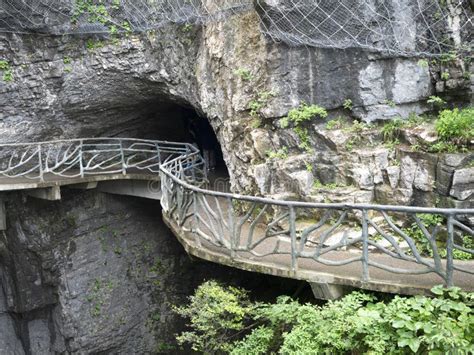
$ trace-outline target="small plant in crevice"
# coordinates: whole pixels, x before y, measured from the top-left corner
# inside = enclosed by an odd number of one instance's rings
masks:
[[[362,122],[357,120],[353,120],[352,125],[348,126],[344,128],[345,132],[351,133],[360,134],[371,129],[372,127],[372,125],[368,123]]]
[[[457,55],[456,51],[449,51],[451,52],[443,53],[441,54],[440,58],[440,62],[443,64],[448,64],[452,63],[456,61],[458,57],[458,53]]]
[[[449,72],[445,71],[443,72],[442,72],[440,76],[441,80],[445,81],[449,80],[450,76]]]
[[[75,0],[74,7],[74,11],[71,18],[71,22],[76,25],[79,21],[79,19],[84,18],[89,23],[100,23],[111,36],[115,36],[119,34],[119,32],[124,33],[127,35],[132,32],[131,25],[127,20],[120,22],[112,18],[110,10],[118,10],[121,6],[120,0],[114,0],[107,6],[104,1],[84,0]]]
[[[310,138],[308,129],[303,127],[296,127],[295,126],[294,131],[298,137],[300,142],[299,147],[309,153],[311,153],[313,150],[311,146]]]
[[[437,96],[430,96],[427,101],[427,103],[433,105],[434,108],[439,109],[443,107],[447,104],[443,99]]]
[[[88,38],[86,42],[86,47],[88,51],[92,52],[96,50],[97,49],[104,47],[104,42],[100,41],[101,40],[96,40],[92,38]]]
[[[396,107],[396,103],[392,100],[388,99],[386,100],[384,100],[383,104],[384,102],[384,104],[389,106],[390,108],[394,108]]]
[[[287,147],[283,147],[276,151],[270,150],[266,152],[267,158],[270,159],[286,159],[288,156],[288,149]]]
[[[261,111],[267,104],[270,100],[272,98],[276,96],[275,92],[271,91],[261,91],[256,94],[256,96],[254,99],[249,102],[248,108],[250,111],[250,115],[255,118],[259,118],[261,113]]]
[[[13,71],[8,61],[4,60],[0,60],[0,70],[3,74],[2,75],[2,80],[5,82],[12,82],[13,80]]]
[[[296,127],[303,123],[308,122],[317,117],[325,119],[328,115],[327,111],[323,107],[316,105],[307,105],[306,103],[302,103],[298,108],[293,109],[289,111],[288,115],[280,120],[280,128],[288,128],[291,123]]]
[[[353,109],[353,103],[351,99],[348,99],[344,100],[343,104],[343,108],[350,111]]]
[[[86,300],[90,305],[90,315],[93,317],[100,317],[102,313],[103,307],[106,303],[110,296],[114,288],[114,283],[111,281],[106,281],[100,278],[96,278],[90,287],[86,296]]]
[[[306,103],[302,103],[299,107],[294,109],[290,110],[287,116],[280,119],[279,124],[281,128],[285,129],[292,125],[294,131],[298,137],[300,142],[299,147],[307,152],[312,152],[310,137],[308,128],[304,126],[304,125],[312,120],[317,117],[322,118],[326,118],[328,114],[325,109],[317,105],[307,105]]]
[[[385,123],[382,128],[382,132],[384,140],[387,143],[398,141],[400,134],[400,130],[405,124],[405,122],[398,118],[397,119],[391,120]]]
[[[337,129],[341,129],[345,127],[345,123],[343,118],[341,117],[337,117],[339,118],[333,119],[331,120],[326,123],[326,129],[331,130]]]
[[[180,29],[182,33],[187,33],[191,32],[192,28],[193,30],[193,25],[188,23],[187,23],[183,25],[182,25]]]
[[[250,70],[243,68],[239,68],[234,71],[234,74],[239,77],[242,81],[248,81],[253,80],[254,77],[253,76]]]
[[[424,59],[420,59],[418,62],[418,66],[420,66],[422,68],[427,68],[429,67],[429,63],[428,60]]]

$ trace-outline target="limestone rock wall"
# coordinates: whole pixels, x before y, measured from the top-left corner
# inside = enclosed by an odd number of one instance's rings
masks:
[[[172,306],[182,304],[204,280],[212,278],[256,289],[267,295],[280,286],[263,275],[256,275],[218,265],[191,259],[162,221],[159,201],[97,193],[92,190],[87,192],[63,189],[63,199],[55,202],[39,200],[15,192],[6,196],[8,229],[0,235],[0,353],[12,355],[29,354],[73,354],[106,353],[137,354],[167,353],[178,350],[174,334],[183,330],[183,321],[172,310]],[[295,282],[286,282],[296,288]]]
[[[178,330],[177,316],[172,313],[170,305],[182,302],[186,294],[191,293],[198,273],[175,239],[160,220],[160,209],[157,203],[139,199],[114,197],[103,193],[67,193],[61,202],[43,201],[11,194],[7,203],[9,228],[3,235],[0,250],[0,265],[2,285],[2,299],[1,344],[7,347],[4,353],[15,354],[89,353],[102,352],[140,353],[155,352],[162,345],[173,343],[173,333]]]
[[[11,81],[0,80],[0,142],[22,142],[82,137],[121,136],[176,140],[186,139],[187,126],[176,124],[193,110],[210,121],[220,142],[234,191],[316,201],[375,202],[431,205],[441,195],[449,205],[465,206],[472,202],[472,154],[436,156],[401,151],[396,154],[381,147],[344,149],[350,136],[328,136],[323,124],[313,126],[309,132],[313,153],[307,154],[298,148],[298,139],[292,131],[279,129],[276,121],[302,102],[321,105],[329,110],[331,117],[348,114],[342,108],[345,99],[353,101],[352,115],[360,120],[371,121],[424,112],[431,109],[425,100],[436,92],[465,103],[472,98],[468,70],[464,61],[448,67],[419,65],[418,58],[393,58],[355,49],[345,50],[292,47],[271,41],[259,31],[259,18],[254,11],[202,26],[172,25],[156,31],[127,37],[118,40],[94,37],[48,37],[33,35],[0,34],[0,59],[8,60],[13,76]],[[29,353],[152,352],[161,342],[164,347],[175,328],[168,304],[178,302],[215,266],[205,265],[198,273],[174,240],[159,222],[159,208],[154,205],[141,205],[134,200],[87,194],[70,194],[59,203],[24,202],[19,194],[11,194],[7,205],[9,225],[7,232],[0,235],[0,352],[20,354]],[[279,160],[266,160],[267,151],[276,151],[288,145],[290,157]],[[328,191],[323,187],[314,190],[314,180],[346,186]],[[249,112],[254,103],[259,105],[257,118]],[[450,79],[442,82],[440,73],[450,70]]]
[[[149,138],[177,139],[169,125],[182,107],[192,108],[211,122],[220,141],[234,190],[252,192],[255,181],[247,166],[255,156],[252,139],[255,117],[251,117],[250,106],[259,102],[259,117],[271,131],[277,129],[276,121],[302,102],[321,105],[331,111],[331,115],[348,114],[341,109],[345,100],[350,99],[353,104],[352,116],[367,121],[402,117],[432,109],[425,100],[438,91],[459,101],[469,101],[471,93],[466,64],[462,61],[450,68],[450,80],[442,81],[439,74],[449,69],[442,66],[429,67],[418,64],[418,58],[392,58],[354,49],[345,50],[293,47],[272,42],[259,31],[260,19],[254,11],[202,26],[174,25],[138,36],[131,36],[118,40],[102,38],[56,37],[42,37],[31,35],[0,35],[0,50],[12,68],[13,78],[11,82],[0,81],[0,142],[14,142],[84,136],[116,135],[143,136],[146,131]],[[280,141],[286,139],[284,135],[278,134]]]

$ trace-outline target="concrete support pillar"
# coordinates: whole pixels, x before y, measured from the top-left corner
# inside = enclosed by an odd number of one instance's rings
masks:
[[[29,196],[36,198],[52,201],[60,200],[61,198],[60,186],[54,186],[53,187],[43,188],[33,189],[26,192]]]
[[[321,283],[309,282],[310,285],[315,298],[323,300],[336,300],[341,298],[352,291],[352,288],[346,286],[338,285],[327,283]]]

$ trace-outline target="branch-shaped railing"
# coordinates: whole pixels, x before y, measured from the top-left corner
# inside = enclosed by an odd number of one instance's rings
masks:
[[[417,275],[425,274],[436,275],[439,281],[451,286],[466,274],[474,275],[474,261],[462,261],[456,259],[474,259],[474,232],[472,224],[474,209],[451,209],[360,204],[334,204],[285,201],[213,191],[202,188],[207,181],[203,160],[197,148],[190,144],[149,140],[110,138],[93,138],[22,144],[0,144],[0,183],[6,178],[9,184],[26,179],[41,182],[103,174],[130,174],[143,171],[160,176],[162,193],[161,203],[166,216],[178,226],[181,232],[193,235],[196,246],[209,249],[214,248],[226,251],[229,258],[238,258],[256,262],[262,260],[277,264],[291,272],[316,269],[322,264],[336,274],[342,268],[350,268],[351,276],[363,282],[371,281],[371,275],[381,271],[392,274]]]
[[[307,270],[317,269],[316,264],[332,267],[335,272],[341,267],[350,267],[361,282],[370,281],[370,274],[379,271],[387,273],[412,275],[436,274],[440,281],[449,286],[454,285],[461,274],[474,274],[474,262],[455,260],[457,258],[474,259],[474,231],[471,222],[474,215],[474,209],[455,209],[359,204],[336,204],[284,201],[212,191],[201,188],[196,184],[196,175],[189,167],[202,164],[199,153],[193,153],[187,156],[178,157],[163,164],[161,168],[162,205],[166,214],[184,231],[193,235],[197,245],[228,250],[230,258],[234,258],[269,261],[274,264],[286,265],[290,271],[297,272],[299,268]]]
[[[47,179],[84,177],[88,175],[127,173],[145,171],[158,174],[160,165],[166,161],[177,157],[184,156],[197,151],[191,144],[137,139],[109,138],[90,138],[86,139],[60,140],[47,142],[20,144],[6,144],[0,145],[0,177],[34,180],[43,182]]]

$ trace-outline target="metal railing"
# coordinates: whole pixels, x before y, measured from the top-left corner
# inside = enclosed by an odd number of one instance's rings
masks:
[[[86,139],[60,140],[45,142],[18,144],[0,144],[0,177],[34,180],[42,182],[59,177],[67,178],[82,177],[89,175],[126,173],[136,171],[147,171],[158,174],[160,165],[167,160],[192,153],[198,151],[191,144],[137,139],[113,138],[90,138]]]
[[[0,178],[7,178],[10,183],[24,179],[39,181],[84,177],[88,175],[107,174],[125,174],[144,171],[160,175],[162,194],[161,203],[165,214],[184,232],[192,234],[198,246],[219,248],[228,251],[230,258],[245,258],[249,260],[275,258],[290,271],[295,272],[301,267],[310,269],[317,264],[334,268],[351,266],[353,275],[364,282],[370,281],[372,270],[378,269],[388,273],[413,275],[434,274],[449,287],[456,284],[457,274],[474,274],[474,262],[455,259],[474,259],[474,232],[472,224],[474,209],[454,209],[361,204],[315,203],[279,200],[214,191],[203,188],[207,180],[204,162],[197,148],[187,143],[115,138],[93,138],[22,144],[0,144]]]
[[[231,258],[263,259],[273,257],[272,263],[285,263],[294,272],[298,271],[301,263],[306,270],[316,263],[334,267],[355,266],[353,273],[358,273],[362,282],[370,281],[370,271],[377,269],[390,273],[412,275],[435,273],[446,286],[453,286],[456,282],[455,273],[474,274],[474,262],[455,260],[455,258],[474,259],[474,232],[471,221],[474,216],[474,209],[456,209],[358,204],[326,203],[312,203],[276,200],[207,190],[196,185],[196,173],[190,171],[189,167],[202,165],[202,159],[197,152],[186,156],[177,157],[163,164],[161,168],[162,203],[165,213],[173,219],[181,229],[193,235],[199,247],[203,242],[213,247],[228,249]]]

